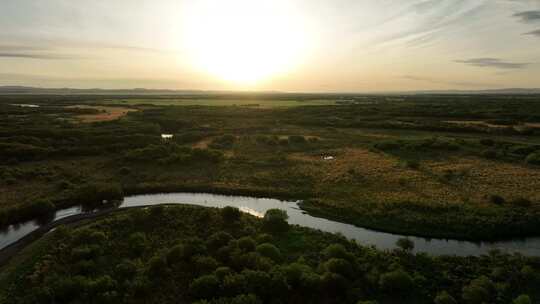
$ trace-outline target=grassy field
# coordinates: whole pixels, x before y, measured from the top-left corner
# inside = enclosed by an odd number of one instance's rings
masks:
[[[378,96],[304,96],[216,97],[208,102],[224,106],[187,105],[193,98],[165,97],[57,96],[0,96],[0,222],[7,223],[49,212],[55,208],[77,203],[93,203],[97,200],[135,193],[191,190],[303,199],[302,207],[312,213],[380,230],[425,236],[483,240],[540,234],[540,133],[533,125],[540,123],[540,100],[533,96],[421,96],[392,97]],[[255,100],[266,100],[267,106],[234,106],[238,100],[250,104]],[[458,124],[453,122],[474,120],[496,125]],[[13,106],[20,103],[37,104],[38,108]],[[165,141],[160,134],[170,134],[174,137]]]
[[[289,228],[282,213],[269,211],[262,220],[230,208],[222,210],[188,206],[160,206],[158,207],[124,210],[86,224],[74,226],[62,226],[25,249],[0,270],[0,303],[247,303],[350,303],[370,304],[413,303],[417,304],[474,303],[507,304],[520,297],[520,303],[534,303],[540,296],[536,287],[540,282],[540,259],[496,253],[479,257],[432,257],[422,254],[414,255],[409,250],[415,246],[404,238],[399,241],[401,249],[385,252],[362,246],[338,236],[295,226]]]
[[[128,99],[118,99],[104,100],[102,103],[112,105],[143,105],[166,106],[236,106],[241,107],[264,108],[289,107],[321,105],[336,105],[336,101],[330,100],[309,100],[305,101],[297,100],[282,100],[260,99],[227,99],[205,98],[184,98],[178,99],[174,98],[166,99],[161,99],[143,98],[139,99],[133,98]]]

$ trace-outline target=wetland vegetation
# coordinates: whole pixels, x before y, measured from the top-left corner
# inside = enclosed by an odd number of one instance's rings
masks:
[[[377,230],[417,236],[489,241],[540,235],[540,97],[533,95],[440,95],[380,96],[277,94],[254,96],[248,94],[215,96],[96,96],[14,95],[0,96],[0,222],[3,226],[30,219],[48,222],[54,210],[80,204],[92,209],[113,204],[127,195],[186,191],[301,200],[300,207],[311,214]],[[359,246],[339,237],[295,226],[273,230],[265,222],[237,212],[190,207],[157,207],[148,209],[121,211],[100,220],[62,227],[26,249],[0,270],[3,299],[5,303],[53,303],[120,302],[141,302],[257,303],[278,302],[393,303],[407,293],[410,303],[507,303],[539,298],[531,284],[538,281],[538,259],[498,253],[476,257],[434,257],[410,253],[411,243],[400,241],[401,250],[385,251]],[[223,241],[219,248],[206,242]],[[209,98],[212,102],[196,103]]]
[[[99,203],[129,194],[179,191],[183,190],[303,199],[302,207],[312,213],[380,230],[425,236],[483,240],[535,235],[540,229],[540,171],[538,165],[540,150],[540,104],[536,96],[522,95],[454,96],[361,96],[271,95],[277,102],[274,107],[257,107],[252,96],[216,96],[214,102],[223,106],[185,106],[175,97],[153,97],[146,100],[141,97],[81,96],[23,96],[13,95],[0,98],[0,139],[1,171],[0,222],[4,224],[46,213],[56,208],[79,203]],[[297,106],[283,107],[279,101],[295,99]],[[13,106],[27,103],[41,107]],[[163,139],[160,134],[171,134],[171,138]]]

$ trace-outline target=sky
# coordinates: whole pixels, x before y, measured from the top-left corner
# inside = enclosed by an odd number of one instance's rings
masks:
[[[368,92],[449,89],[467,90],[509,88],[540,88],[540,0],[205,0],[0,0],[0,85],[15,85],[53,87],[125,89],[131,88],[206,90],[265,90],[299,92]]]

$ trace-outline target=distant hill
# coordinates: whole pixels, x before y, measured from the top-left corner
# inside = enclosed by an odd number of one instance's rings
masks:
[[[132,88],[134,89],[102,89],[98,88],[88,89],[60,88],[45,88],[21,86],[0,86],[0,94],[27,94],[44,95],[48,94],[55,95],[202,95],[225,94],[289,94],[285,92],[271,91],[256,91],[250,92],[228,91],[180,90],[158,89]],[[479,94],[521,94],[523,95],[540,94],[540,88],[508,88],[504,89],[482,90],[430,90],[387,92],[329,93],[289,93],[291,94],[306,95],[327,95],[331,96],[340,95],[391,95],[438,94],[454,94],[458,95]]]
[[[417,91],[403,92],[406,94],[540,94],[540,88],[507,88],[503,89],[481,90],[435,90]]]
[[[58,88],[44,88],[20,86],[0,86],[0,94],[47,94],[70,95],[95,95],[93,94],[100,95],[161,95],[204,94],[212,93],[209,91],[183,90],[156,90],[140,88],[128,89],[102,89],[98,88],[88,89]],[[215,93],[219,93],[216,90]]]

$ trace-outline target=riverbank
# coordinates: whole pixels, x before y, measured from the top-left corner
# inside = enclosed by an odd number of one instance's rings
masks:
[[[540,215],[536,212],[529,213],[525,210],[501,212],[497,214],[486,214],[479,210],[465,207],[450,208],[454,211],[434,209],[430,211],[427,206],[421,213],[405,204],[401,208],[382,210],[360,212],[348,209],[341,208],[312,200],[306,200],[299,203],[301,209],[312,215],[378,231],[427,238],[449,239],[476,242],[493,242],[532,237],[538,237],[540,233]]]
[[[486,255],[495,250],[507,253],[520,253],[527,256],[540,256],[540,238],[517,239],[495,242],[474,242],[444,239],[424,238],[375,231],[336,221],[332,221],[321,217],[312,216],[300,209],[297,202],[285,201],[273,199],[244,196],[234,196],[205,193],[175,193],[165,194],[147,194],[126,197],[123,202],[112,209],[98,211],[90,209],[84,209],[80,207],[67,209],[57,212],[51,220],[63,222],[67,216],[76,221],[79,216],[84,220],[87,213],[90,218],[96,213],[119,210],[157,205],[193,205],[220,208],[231,206],[235,207],[246,213],[261,217],[270,209],[282,209],[289,215],[289,222],[293,224],[332,233],[336,233],[366,246],[374,246],[381,250],[392,250],[397,248],[396,243],[402,238],[406,238],[415,243],[414,252],[435,255],[479,256]],[[42,227],[50,227],[52,223],[36,226],[35,222],[27,222],[10,228],[0,236],[0,249],[25,238],[26,234],[36,230],[43,232]]]

